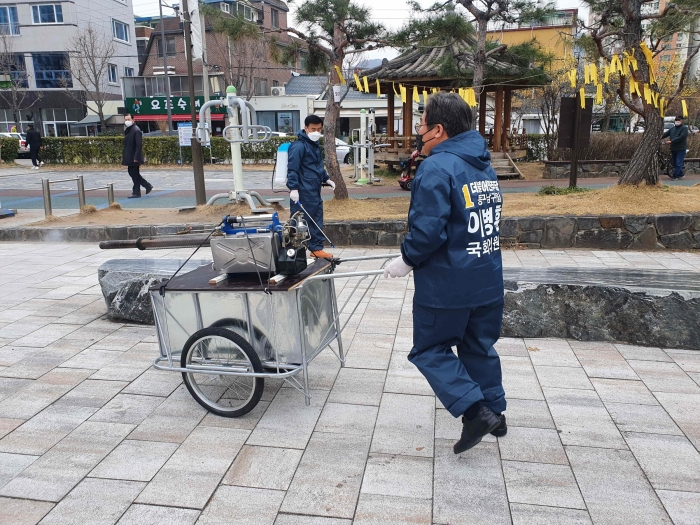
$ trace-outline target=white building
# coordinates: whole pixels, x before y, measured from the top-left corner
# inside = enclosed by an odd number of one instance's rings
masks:
[[[108,75],[102,87],[110,99],[104,109],[105,115],[115,115],[117,107],[122,105],[121,77],[132,76],[138,72],[138,65],[132,0],[78,0],[46,2],[36,2],[0,0],[0,38],[3,38],[2,49],[14,53],[16,66],[13,77],[21,79],[28,92],[17,117],[22,128],[32,121],[48,136],[63,136],[85,134],[86,126],[70,126],[81,121],[85,123],[95,122],[94,102],[90,102],[90,96],[72,76],[66,61],[76,61],[67,51],[71,37],[91,27],[115,43],[115,53],[108,66]],[[15,121],[6,82],[4,89],[0,89],[0,131],[6,131]],[[68,94],[67,90],[77,94],[81,101]]]

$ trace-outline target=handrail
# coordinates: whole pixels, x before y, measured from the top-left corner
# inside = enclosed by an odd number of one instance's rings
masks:
[[[66,179],[53,180],[53,181],[43,177],[41,181],[44,205],[45,217],[48,217],[52,215],[51,193],[50,185],[54,183],[77,181],[77,187],[79,207],[81,209],[86,206],[85,192],[106,189],[108,193],[108,204],[110,205],[115,202],[114,195],[114,183],[110,183],[105,186],[86,189],[84,183],[84,177],[80,174],[78,177]]]

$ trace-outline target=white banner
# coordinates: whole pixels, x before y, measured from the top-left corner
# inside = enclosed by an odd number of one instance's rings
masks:
[[[202,26],[200,16],[198,9],[198,2],[194,2],[194,7],[190,9],[191,31],[192,55],[193,60],[202,59],[203,55],[202,35],[201,26]]]

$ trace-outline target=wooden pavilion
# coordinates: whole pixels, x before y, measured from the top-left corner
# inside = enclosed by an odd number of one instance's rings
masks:
[[[381,94],[386,94],[388,99],[388,117],[386,142],[392,145],[383,152],[390,155],[376,155],[377,160],[391,161],[390,157],[403,157],[412,151],[414,137],[413,120],[413,92],[415,86],[421,95],[426,91],[429,95],[435,89],[448,91],[471,87],[476,41],[459,40],[443,46],[425,47],[416,46],[391,60],[384,59],[380,66],[362,71],[359,76],[366,76],[372,93],[378,88]],[[523,146],[511,133],[512,94],[514,90],[543,85],[548,79],[541,70],[516,64],[507,53],[496,53],[487,57],[482,92],[477,94],[479,111],[478,126],[479,132],[489,140],[489,147],[495,152],[518,149]],[[487,93],[493,93],[495,101],[494,130],[488,135],[486,131],[486,109]],[[396,104],[395,93],[399,94],[398,103],[402,105],[403,128],[399,137],[395,135],[394,124]],[[402,85],[406,90],[406,104],[402,103],[399,90]]]

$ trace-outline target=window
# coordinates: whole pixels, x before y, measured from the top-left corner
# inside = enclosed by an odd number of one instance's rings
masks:
[[[272,87],[279,87],[279,81],[275,80],[273,80],[272,83]]]
[[[230,7],[227,3],[223,2],[220,5],[221,10],[226,13],[230,13]]]
[[[678,42],[676,45],[676,48],[679,49],[683,47],[683,43]]]
[[[44,5],[33,5],[32,8],[33,24],[52,24],[63,23],[62,5],[58,4],[46,4]]]
[[[664,54],[663,56],[662,54],[660,61],[663,62],[669,62],[671,57],[670,56],[669,54]]]
[[[112,22],[113,33],[113,37],[124,42],[129,42],[129,25],[119,21],[113,19]]]
[[[10,53],[3,60],[4,62],[3,73],[8,74],[8,72],[10,77],[8,80],[0,81],[0,88],[9,88],[13,87],[28,88],[28,83],[24,55],[23,53]]]
[[[253,17],[253,12],[252,8],[239,2],[238,5],[238,14],[239,16],[243,16],[246,20],[252,21]]]
[[[32,54],[37,88],[68,88],[73,87],[71,74],[68,68],[68,57],[67,53],[55,53],[45,52]]]
[[[166,42],[167,56],[176,56],[176,43],[174,37],[166,37]],[[163,58],[163,50],[162,41],[159,37],[156,41],[157,49],[157,53],[159,58]]]
[[[0,7],[0,35],[4,36],[15,35],[20,35],[20,27],[18,18],[17,9],[14,5],[9,7]]]
[[[108,77],[109,83],[114,84],[118,83],[118,70],[117,65],[113,64],[109,63],[111,64],[108,64]]]
[[[134,69],[130,67],[125,67],[124,70],[124,76],[127,77],[133,77],[134,75]]]
[[[267,91],[267,80],[265,79],[255,79],[255,95],[263,96],[268,94]]]
[[[274,28],[279,28],[279,11],[275,9],[271,9],[271,27]]]

